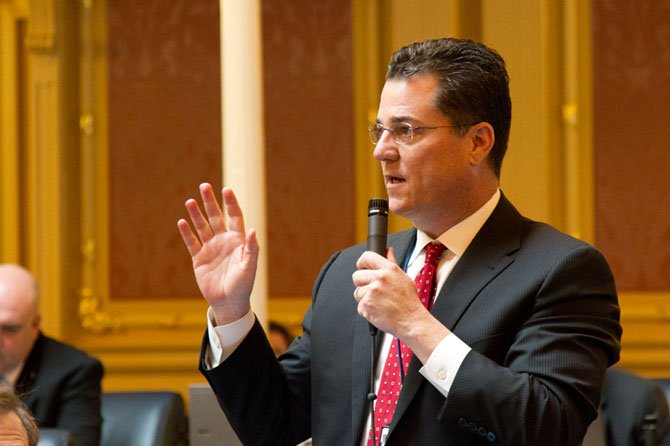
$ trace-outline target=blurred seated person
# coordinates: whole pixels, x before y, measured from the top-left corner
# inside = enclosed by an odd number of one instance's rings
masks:
[[[279,323],[274,321],[270,321],[269,324],[268,338],[271,346],[274,352],[277,357],[282,353],[289,347],[292,342],[294,338],[290,333],[286,327]]]
[[[71,432],[77,445],[84,446],[99,445],[102,419],[100,409],[101,383],[104,369],[100,361],[73,347],[46,336],[40,330],[41,317],[38,310],[39,304],[38,287],[32,274],[17,264],[0,264],[0,387],[12,389],[25,404],[34,416],[39,427],[64,429]]]
[[[36,423],[29,411],[13,392],[8,389],[0,389],[0,445],[25,446],[36,446],[39,438],[39,432]]]
[[[668,405],[663,388],[655,382],[619,368],[609,368],[606,375],[601,405],[605,421],[607,446],[627,446],[670,445],[670,418]]]
[[[584,446],[670,446],[670,417],[668,404],[663,387],[652,380],[647,379],[620,368],[609,368],[606,373],[598,418],[590,427],[584,442]]]

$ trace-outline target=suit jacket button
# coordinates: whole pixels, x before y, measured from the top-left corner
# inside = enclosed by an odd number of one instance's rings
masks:
[[[468,424],[467,420],[461,417],[461,418],[458,419],[458,423],[460,427],[466,428]]]
[[[487,435],[487,441],[489,441],[491,443],[495,442],[496,438],[496,436],[493,432],[489,432]]]
[[[471,421],[471,422],[468,423],[468,429],[474,432],[476,432],[478,427],[475,423]]]

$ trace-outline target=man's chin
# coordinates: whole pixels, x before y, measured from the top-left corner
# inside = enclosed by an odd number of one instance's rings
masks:
[[[403,200],[391,197],[390,195],[389,200],[389,210],[396,215],[404,217],[410,212],[410,209],[407,202]]]

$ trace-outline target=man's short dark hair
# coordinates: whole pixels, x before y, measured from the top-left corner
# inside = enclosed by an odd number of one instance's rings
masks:
[[[11,413],[15,413],[21,422],[27,434],[29,446],[36,446],[39,439],[39,431],[35,421],[31,413],[21,400],[11,391],[4,389],[0,389],[0,417]]]
[[[453,129],[459,135],[464,135],[470,124],[485,121],[493,126],[495,134],[495,142],[489,157],[495,175],[499,178],[502,163],[507,147],[511,122],[511,101],[509,91],[509,78],[503,58],[494,50],[480,43],[464,39],[446,38],[413,43],[400,49],[393,55],[386,74],[386,80],[405,79],[416,75],[427,74],[437,75],[440,89],[436,99],[436,107],[450,119],[454,125],[464,125]]]

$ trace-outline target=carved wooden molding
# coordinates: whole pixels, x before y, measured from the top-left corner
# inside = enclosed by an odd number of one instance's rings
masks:
[[[622,321],[625,323],[641,323],[645,324],[654,323],[659,323],[670,324],[670,292],[619,292],[619,300],[622,311]],[[670,339],[670,331],[664,334]]]
[[[53,0],[30,0],[30,18],[27,29],[26,44],[27,48],[36,52],[51,52],[55,51],[56,34],[56,20],[55,5]]]
[[[122,324],[118,317],[113,316],[106,311],[98,296],[93,289],[88,287],[80,289],[79,312],[80,322],[82,326],[86,331],[97,334],[101,334],[111,331],[119,331],[122,326]]]
[[[619,299],[621,310],[621,318],[623,329],[621,361],[622,366],[647,376],[670,376],[670,292],[620,292]]]
[[[80,20],[81,46],[80,68],[81,114],[79,122],[81,151],[81,275],[78,306],[79,322],[84,331],[92,335],[93,350],[105,344],[105,339],[113,339],[125,349],[132,345],[134,334],[143,331],[151,331],[151,336],[159,341],[160,346],[175,341],[159,333],[202,330],[205,324],[205,311],[203,302],[192,299],[119,301],[110,296],[108,271],[109,241],[108,211],[109,193],[108,174],[109,164],[107,132],[107,108],[106,85],[107,61],[105,51],[98,50],[105,45],[106,1],[95,2],[82,0]],[[123,335],[117,339],[116,334]]]

